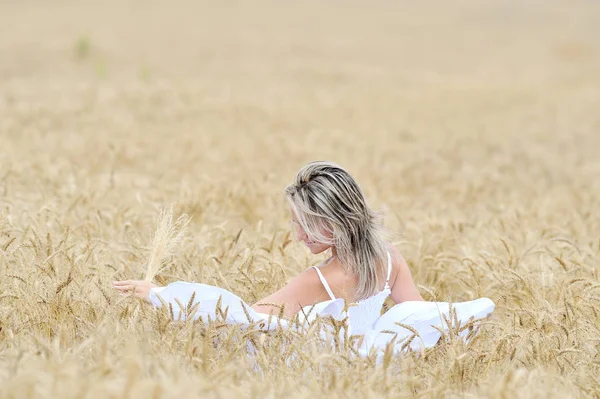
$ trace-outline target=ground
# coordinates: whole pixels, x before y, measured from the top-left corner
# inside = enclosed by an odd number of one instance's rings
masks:
[[[0,7],[0,387],[1,397],[233,397],[375,397],[599,397],[600,369],[600,218],[600,4],[594,1],[477,1],[369,2],[314,1],[226,2],[164,1],[1,2]],[[175,202],[175,213],[192,216],[184,238],[157,278],[158,282],[200,281],[233,290],[250,303],[280,287],[289,278],[319,260],[289,237],[288,212],[282,190],[302,165],[311,160],[332,160],[346,167],[357,179],[371,205],[383,213],[391,238],[407,260],[425,299],[460,301],[487,296],[498,305],[469,346],[450,338],[428,352],[395,357],[376,367],[371,360],[350,361],[348,350],[324,353],[301,337],[256,338],[216,325],[170,323],[166,313],[156,312],[132,298],[120,298],[110,287],[114,279],[143,277],[159,209]],[[251,337],[265,347],[259,358],[248,359],[245,342]],[[293,363],[282,361],[286,353],[296,353]]]

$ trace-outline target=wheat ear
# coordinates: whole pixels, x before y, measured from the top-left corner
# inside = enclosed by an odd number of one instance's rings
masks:
[[[157,222],[157,226],[152,241],[150,251],[150,255],[145,278],[146,281],[152,281],[157,274],[162,270],[163,263],[168,256],[172,255],[176,247],[183,238],[185,228],[191,219],[187,215],[183,214],[173,224],[173,203],[171,206],[161,209]]]

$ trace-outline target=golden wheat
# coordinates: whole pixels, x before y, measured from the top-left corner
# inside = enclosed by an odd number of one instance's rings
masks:
[[[173,224],[173,204],[168,208],[163,208],[158,217],[157,226],[151,243],[150,256],[147,267],[145,278],[146,281],[152,281],[161,270],[162,265],[166,258],[172,255],[182,239],[186,227],[190,220],[186,215],[181,215]]]
[[[600,31],[600,6],[594,2],[533,1],[521,4],[501,1],[419,2],[191,2],[108,2],[0,3],[0,397],[118,398],[223,397],[492,397],[600,397],[600,157]],[[314,159],[333,160],[355,175],[371,204],[383,213],[425,299],[456,302],[487,296],[498,304],[492,317],[480,323],[468,344],[456,336],[475,327],[446,321],[452,328],[434,349],[395,357],[388,351],[378,366],[374,356],[358,358],[349,339],[328,347],[319,339],[318,324],[305,330],[270,333],[226,325],[224,308],[216,320],[175,322],[170,306],[158,310],[112,291],[112,280],[151,277],[160,284],[183,280],[222,286],[252,304],[318,260],[291,239],[283,190],[300,166]],[[323,320],[335,334],[346,334],[344,323]],[[184,221],[171,216],[190,215],[183,240]],[[156,223],[157,208],[165,210]]]

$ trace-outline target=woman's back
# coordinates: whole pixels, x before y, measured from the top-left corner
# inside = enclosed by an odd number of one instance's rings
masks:
[[[302,273],[288,282],[283,288],[253,305],[254,309],[262,313],[279,313],[281,308],[272,304],[284,305],[284,315],[290,317],[304,308],[309,307],[321,302],[342,298],[349,303],[359,303],[357,292],[357,277],[346,269],[337,256],[333,256],[317,266],[310,267]],[[400,254],[393,246],[389,244],[386,256],[387,262],[381,271],[383,275],[382,284],[371,296],[377,295],[379,305],[369,305],[379,314],[381,306],[387,297],[391,295],[392,300],[396,303],[412,300],[423,300],[415,286],[408,266]],[[378,294],[386,289],[386,282],[388,290],[386,296]]]
[[[325,296],[330,299],[342,298],[349,302],[358,302],[356,287],[359,279],[345,268],[337,257],[333,257],[318,265],[310,267],[308,273],[313,269],[316,276],[323,287],[323,291],[321,297]],[[385,282],[373,295],[378,293],[390,286],[390,281],[394,280],[397,269],[392,262],[392,257],[390,252],[388,252],[386,265],[381,271],[385,273]]]
[[[336,300],[337,298],[328,281],[330,280],[336,281],[340,287],[337,291],[341,293],[346,302],[353,302],[348,311],[348,316],[353,329],[353,333],[357,334],[361,334],[371,329],[373,325],[380,315],[381,309],[387,297],[391,295],[390,280],[392,273],[392,259],[389,251],[387,254],[386,277],[384,286],[381,290],[368,297],[356,301],[356,277],[348,276],[340,263],[337,259],[331,261],[325,268],[331,268],[329,273],[329,280],[325,276],[321,270],[321,266],[315,266],[311,267],[317,274],[324,288],[331,300]]]

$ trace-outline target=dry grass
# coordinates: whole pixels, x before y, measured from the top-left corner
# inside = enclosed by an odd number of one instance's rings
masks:
[[[162,271],[164,262],[176,252],[177,246],[183,238],[185,232],[185,228],[190,221],[186,214],[180,216],[173,223],[173,205],[162,209],[158,218],[156,230],[153,236],[149,250],[150,254],[146,270],[145,281],[153,281],[158,274]]]
[[[0,6],[0,392],[1,397],[231,397],[373,397],[600,397],[600,217],[600,31],[600,6],[594,1],[475,2],[376,3],[301,2],[200,4],[191,1],[170,5],[160,2],[41,3],[4,1]],[[143,278],[159,209],[176,201],[175,215],[186,213],[192,218],[185,236],[156,279],[164,284],[175,280],[199,281],[228,288],[251,302],[280,287],[286,279],[317,261],[289,237],[283,189],[303,163],[326,158],[346,166],[359,180],[372,204],[386,213],[387,226],[400,233],[396,240],[426,298],[460,301],[487,295],[499,305],[470,346],[453,340],[423,354],[388,359],[380,368],[369,359],[351,362],[349,350],[324,351],[312,335],[249,336],[215,322],[210,325],[170,323],[167,311],[154,312],[131,298],[120,298],[110,287],[113,279]],[[245,354],[248,339],[263,349],[252,359]]]

